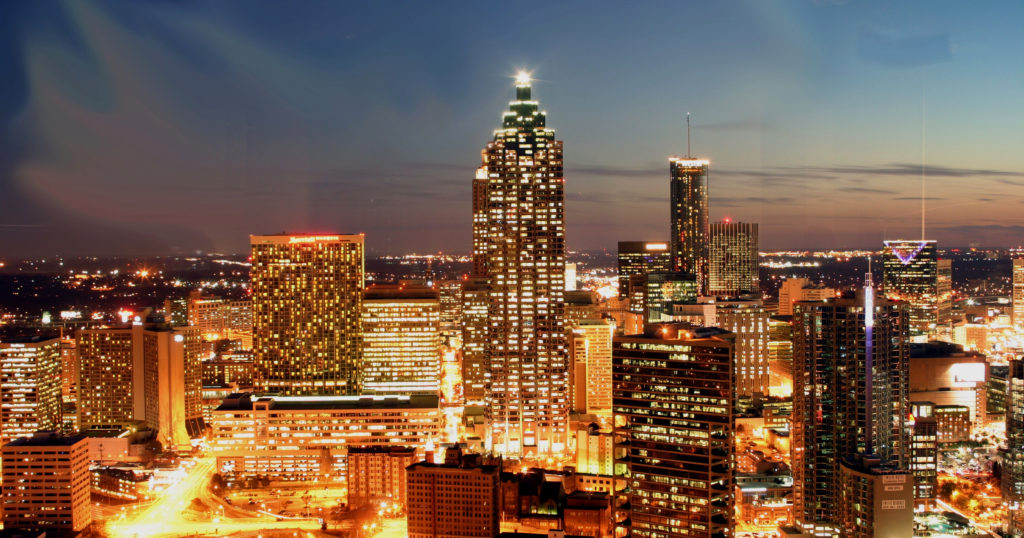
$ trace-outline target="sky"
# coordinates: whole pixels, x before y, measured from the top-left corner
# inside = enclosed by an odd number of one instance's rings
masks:
[[[534,76],[534,93],[565,148],[567,246],[572,250],[615,249],[619,240],[668,240],[669,156],[686,153],[686,112],[691,113],[693,155],[709,158],[711,218],[758,222],[762,249],[879,248],[883,239],[920,238],[923,165],[927,236],[945,246],[1009,246],[1024,243],[1024,8],[1022,2],[862,1],[479,2],[71,1],[0,2],[0,256],[246,253],[249,234],[292,232],[365,233],[369,253],[469,252],[471,182],[484,148],[514,93],[514,74],[523,68]]]

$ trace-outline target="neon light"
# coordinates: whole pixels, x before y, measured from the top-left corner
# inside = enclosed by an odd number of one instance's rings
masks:
[[[886,244],[897,257],[903,265],[907,265],[916,258],[916,257],[927,245],[928,241],[921,241],[913,245],[896,245],[886,242]]]
[[[339,236],[293,236],[287,239],[289,243],[318,243],[322,241],[337,241],[341,239]]]
[[[645,250],[667,250],[669,246],[665,243],[645,243]]]

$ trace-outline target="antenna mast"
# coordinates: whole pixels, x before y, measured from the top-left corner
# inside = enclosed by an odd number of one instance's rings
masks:
[[[687,112],[686,120],[687,128],[687,157],[688,159],[692,157],[690,143],[690,112]]]
[[[925,229],[926,217],[926,173],[925,169],[926,133],[926,115],[924,88],[922,91],[922,135],[921,158],[921,240],[926,241]]]

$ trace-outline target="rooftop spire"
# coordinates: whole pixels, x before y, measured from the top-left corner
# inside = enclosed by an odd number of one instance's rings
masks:
[[[521,101],[531,99],[531,73],[520,69],[515,76],[516,86],[516,91],[517,99]]]

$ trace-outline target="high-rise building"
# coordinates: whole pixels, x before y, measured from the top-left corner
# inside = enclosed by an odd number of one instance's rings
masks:
[[[712,296],[732,296],[755,293],[760,294],[759,280],[758,239],[758,224],[754,223],[733,222],[727,219],[722,222],[710,224],[709,239],[708,286],[705,295]]]
[[[406,468],[418,460],[416,447],[391,446],[373,446],[369,447],[352,447],[348,449],[347,456],[346,482],[349,509],[380,502],[396,503],[402,506],[406,505]]]
[[[791,398],[793,387],[793,321],[791,315],[770,316],[768,323],[769,331],[768,351],[769,377],[769,393],[773,396],[787,398]]]
[[[792,277],[784,280],[779,290],[778,309],[778,315],[791,316],[793,313],[793,304],[802,301],[822,301],[826,299],[835,297],[836,290],[823,284],[817,284],[811,283],[809,279],[800,277]]]
[[[257,374],[256,386],[259,391],[286,394],[359,394],[361,300],[364,282],[364,237],[360,235],[283,235],[251,236],[252,257],[251,264],[255,365]]]
[[[914,498],[916,507],[931,508],[935,503],[938,493],[938,448],[937,425],[934,413],[935,404],[931,402],[917,401],[911,403],[912,426],[909,465],[914,477]]]
[[[708,175],[709,161],[705,159],[670,157],[671,194],[671,250],[673,262],[673,271],[688,273],[694,276],[698,284],[698,291],[702,294],[707,287],[708,263],[709,206],[708,199]]]
[[[497,536],[500,531],[499,522],[499,490],[500,466],[490,465],[480,465],[463,455],[456,456],[446,453],[446,463],[420,462],[407,467],[408,533],[409,538],[433,538],[453,536],[490,538]]]
[[[613,321],[605,319],[586,319],[578,322],[571,328],[571,391],[580,397],[574,397],[574,409],[584,413],[601,414],[610,414],[612,406],[612,359],[611,355],[612,339],[616,327]]]
[[[61,339],[33,337],[21,339],[8,339],[0,343],[0,444],[22,437],[30,436],[38,430],[60,430],[62,425],[61,386]]]
[[[447,345],[457,346],[455,342],[461,342],[461,330],[463,301],[462,292],[463,282],[459,280],[445,280],[437,282],[439,298],[440,316],[440,331],[441,337]]]
[[[630,277],[630,310],[643,315],[645,323],[653,323],[673,321],[675,306],[683,304],[696,304],[698,295],[699,284],[696,278],[690,273],[651,273],[644,275],[634,275]]]
[[[1016,257],[1012,259],[1012,316],[1013,324],[1019,328],[1024,326],[1024,257]]]
[[[489,287],[485,277],[471,277],[464,282],[462,297],[463,302],[462,315],[462,376],[465,400],[470,404],[483,405],[487,400],[490,382],[489,364],[487,357],[489,322],[488,314],[489,296]]]
[[[668,243],[656,241],[619,241],[618,246],[617,262],[618,266],[618,282],[619,298],[625,298],[629,296],[629,280],[632,275],[645,275],[649,273],[665,273],[672,272],[673,265],[672,256]]]
[[[31,530],[57,534],[82,532],[92,523],[92,506],[90,500],[90,478],[88,440],[82,436],[62,436],[52,432],[39,432],[30,437],[23,437],[5,444],[2,449],[3,504],[3,524],[5,530]]]
[[[769,315],[759,300],[749,301],[737,300],[735,301],[716,301],[716,317],[718,326],[733,333],[735,337],[733,360],[735,378],[734,385],[736,395],[745,399],[757,396],[762,397],[769,394]]]
[[[902,538],[913,535],[914,521],[914,476],[905,468],[881,465],[877,459],[859,457],[852,460],[846,459],[840,464],[838,516],[842,529],[840,535],[845,538]]]
[[[1006,449],[1002,452],[1003,462],[1001,489],[1003,500],[1007,503],[1010,535],[1016,538],[1024,535],[1024,357],[1010,360],[1007,378],[1006,401]]]
[[[794,483],[794,519],[798,526],[811,533],[845,532],[842,507],[843,475],[840,467],[846,464],[854,477],[857,473],[874,475],[884,471],[907,471],[909,454],[908,424],[909,404],[909,338],[905,304],[876,297],[869,275],[863,292],[821,302],[797,302],[794,311],[793,408],[791,442],[791,455]],[[912,528],[896,528],[897,535],[910,535]],[[860,510],[874,510],[870,505]],[[912,500],[906,510],[912,510]]]
[[[940,261],[942,266],[941,272],[948,275],[949,262],[939,260],[935,240],[892,240],[884,242],[883,259],[884,272],[883,279],[883,290],[887,298],[906,302],[908,306],[911,336],[914,341],[925,341],[938,330],[940,323],[946,321],[941,316],[947,317],[950,310],[951,292],[950,282],[948,276],[940,277]]]
[[[79,427],[83,430],[93,428],[123,428],[132,424],[137,415],[135,406],[137,388],[141,385],[143,368],[141,354],[134,351],[136,338],[132,327],[88,329],[79,330],[76,337],[79,360],[78,400],[77,405]],[[137,414],[144,415],[144,408]],[[138,383],[135,378],[137,373],[139,377]]]
[[[733,335],[724,330],[669,323],[646,325],[643,334],[615,337],[613,347],[615,458],[625,462],[625,497],[619,505],[625,513],[615,517],[623,527],[629,521],[625,534],[636,537],[693,536],[720,537],[732,536],[734,529],[733,408],[732,363]]]
[[[364,391],[373,394],[437,394],[440,386],[441,351],[438,292],[431,288],[408,285],[378,285],[369,286],[364,292],[362,304],[362,374]]]
[[[496,449],[506,454],[562,452],[567,438],[567,352],[564,313],[565,237],[562,143],[546,125],[546,115],[533,98],[529,76],[521,73],[516,82],[516,95],[493,138],[482,151],[482,162],[474,182],[474,267],[478,275],[487,278],[489,323],[486,356],[489,362],[492,439]]]

